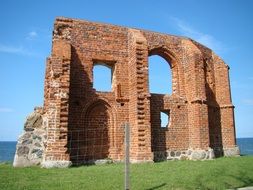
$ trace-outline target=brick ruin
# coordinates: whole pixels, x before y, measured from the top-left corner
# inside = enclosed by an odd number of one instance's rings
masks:
[[[81,164],[97,160],[110,159],[114,161],[124,161],[124,131],[123,124],[129,122],[131,131],[130,158],[131,162],[146,162],[170,159],[210,159],[221,156],[232,156],[240,154],[236,143],[235,136],[234,107],[231,100],[231,96],[229,76],[229,67],[213,51],[191,39],[142,30],[60,17],[55,20],[51,56],[47,59],[44,96],[43,117],[46,118],[47,140],[42,165],[48,167],[60,165],[64,167],[73,164]],[[148,77],[149,69],[148,56],[157,55],[165,59],[170,66],[172,75],[172,94],[154,94],[149,92],[149,82]],[[108,92],[96,91],[93,86],[93,68],[97,63],[111,68],[112,74],[112,90]],[[160,112],[166,113],[170,117],[169,126],[161,127]]]

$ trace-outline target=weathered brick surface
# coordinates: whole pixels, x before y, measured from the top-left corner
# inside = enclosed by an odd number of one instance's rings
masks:
[[[54,28],[52,52],[47,61],[45,84],[44,113],[48,119],[48,137],[45,160],[71,161],[75,163],[82,163],[92,160],[108,158],[115,160],[124,160],[124,148],[123,143],[124,135],[123,124],[129,121],[131,129],[131,147],[130,154],[132,162],[147,161],[153,161],[155,152],[198,150],[209,151],[214,149],[217,156],[222,153],[223,148],[232,148],[236,146],[235,141],[233,106],[231,100],[228,71],[228,66],[216,55],[209,49],[190,39],[186,38],[162,34],[141,30],[66,18],[56,18]],[[167,60],[172,72],[172,95],[156,94],[150,94],[148,76],[148,57],[152,55],[158,55]],[[93,87],[93,65],[101,63],[112,69],[112,92],[98,92]],[[170,125],[166,128],[161,128],[160,114],[161,110],[170,114]]]

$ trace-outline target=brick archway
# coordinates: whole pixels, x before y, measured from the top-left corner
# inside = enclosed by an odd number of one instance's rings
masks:
[[[186,101],[184,83],[184,78],[182,74],[181,60],[177,58],[177,54],[173,53],[169,48],[164,45],[159,46],[150,46],[148,54],[150,56],[156,55],[164,59],[170,67],[171,71],[171,75],[172,93],[170,94],[151,93],[150,102],[150,109],[151,131],[151,142],[152,152],[154,152],[154,160],[166,159],[167,151],[173,150],[176,143],[172,140],[174,135],[177,134],[177,136],[185,136],[184,141],[187,142],[188,140],[187,134],[188,132],[188,126],[180,124],[183,118],[184,122],[181,123],[187,122],[187,111],[185,101]],[[167,113],[171,119],[170,124],[166,127],[162,127],[161,119],[161,113]],[[178,141],[176,146],[180,144]],[[183,144],[179,146],[184,146]]]
[[[84,107],[82,114],[79,120],[80,122],[80,127],[69,131],[69,143],[70,155],[71,161],[75,164],[92,163],[97,160],[104,159],[110,157],[110,153],[111,143],[113,140],[112,131],[114,128],[114,119],[112,112],[112,108],[106,101],[101,99],[98,99],[91,102]]]
[[[148,55],[150,56],[157,55],[161,57],[166,60],[169,65],[171,69],[172,81],[172,94],[177,95],[184,96],[185,94],[185,89],[183,88],[184,84],[184,78],[182,78],[183,75],[181,74],[180,61],[174,53],[165,46],[163,45],[159,46],[150,47],[149,50]]]
[[[99,100],[90,105],[86,111],[84,121],[84,129],[86,134],[85,139],[85,145],[87,152],[86,150],[85,157],[85,161],[101,159],[104,159],[109,157],[110,138],[109,136],[111,127],[113,126],[113,121],[111,111],[111,107],[106,102],[102,100]]]

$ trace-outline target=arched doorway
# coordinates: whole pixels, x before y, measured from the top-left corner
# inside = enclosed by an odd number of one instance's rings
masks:
[[[150,100],[151,138],[151,148],[154,153],[154,161],[167,160],[167,152],[166,152],[169,148],[169,140],[168,136],[170,135],[173,124],[172,119],[177,113],[173,106],[174,99],[177,95],[178,91],[177,78],[177,69],[176,62],[170,52],[163,48],[154,48],[149,53],[148,65],[149,71],[149,89],[151,96]]]
[[[168,130],[169,122],[169,113],[170,107],[165,107],[164,102],[164,96],[172,95],[172,73],[170,65],[168,61],[158,54],[155,54],[151,56],[150,55],[148,60],[149,72],[149,90],[151,94],[150,104],[151,116],[151,143],[152,143],[151,147],[153,152],[166,152],[166,131]]]
[[[100,100],[90,105],[85,115],[84,132],[84,144],[83,142],[84,150],[83,148],[84,152],[83,151],[85,161],[89,161],[108,158],[109,156],[109,132],[111,125],[112,127],[112,122],[110,110],[110,106],[105,102]]]

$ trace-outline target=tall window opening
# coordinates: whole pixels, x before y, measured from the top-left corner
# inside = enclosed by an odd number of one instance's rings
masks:
[[[168,62],[160,56],[154,55],[149,57],[149,89],[151,93],[166,94],[172,94],[172,75],[170,66]]]
[[[95,88],[97,92],[98,91],[103,91],[108,92],[112,91],[112,85],[113,75],[113,71],[112,67],[109,66],[105,64],[101,63],[95,63],[93,67],[93,88]]]
[[[160,112],[160,118],[161,124],[161,128],[165,128],[169,127],[170,121],[170,112],[169,111],[167,112]]]

